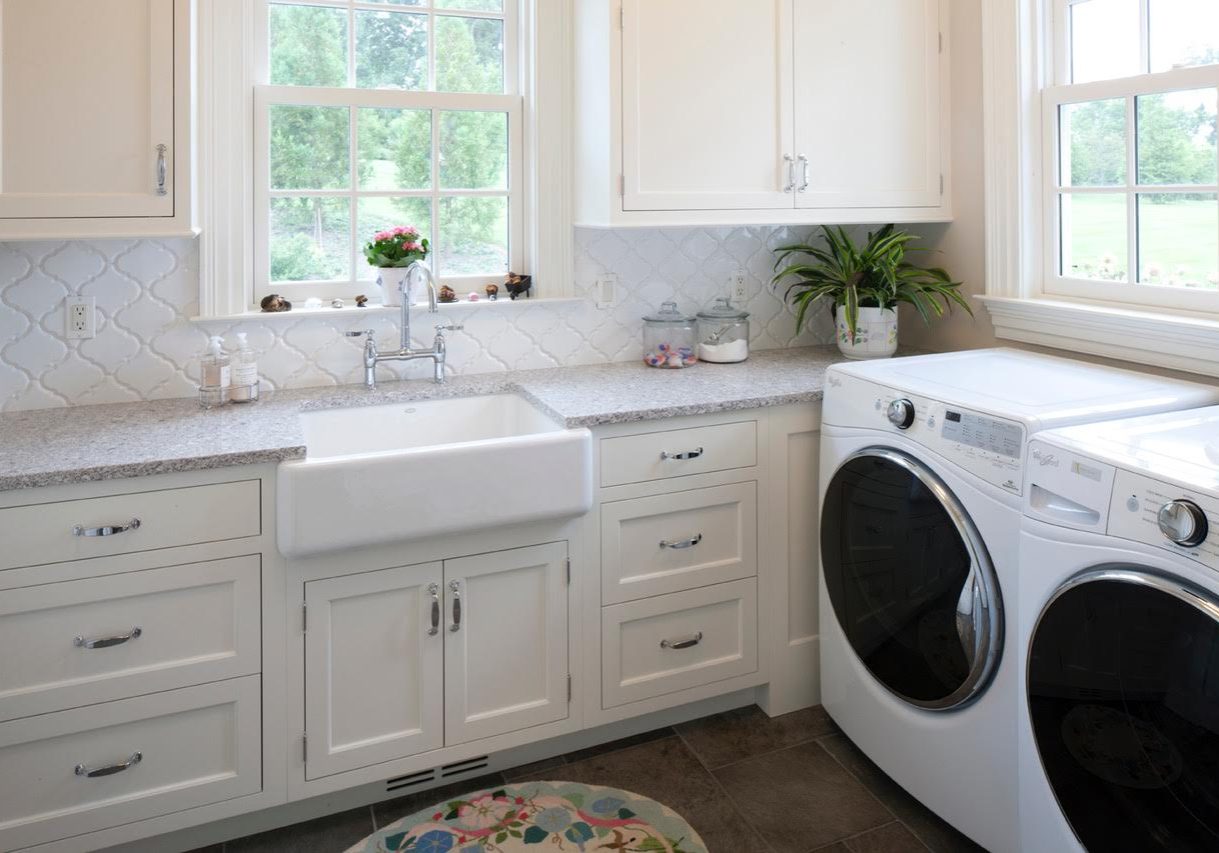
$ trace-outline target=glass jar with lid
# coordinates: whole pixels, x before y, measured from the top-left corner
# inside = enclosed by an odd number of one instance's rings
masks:
[[[714,305],[698,313],[698,354],[700,360],[713,363],[736,363],[745,361],[749,355],[749,343],[750,337],[749,314],[733,305],[730,297],[720,297]]]
[[[660,312],[644,317],[643,341],[644,345],[644,363],[651,367],[677,369],[697,365],[697,325],[695,319],[680,312],[676,303],[670,301],[662,304]]]

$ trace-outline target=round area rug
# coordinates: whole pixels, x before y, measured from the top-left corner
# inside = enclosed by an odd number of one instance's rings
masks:
[[[687,822],[670,809],[653,800],[622,790],[563,782],[527,782],[481,792],[428,808],[395,822],[350,848],[346,853],[513,853],[517,851],[565,851],[629,853],[707,853],[707,848]]]

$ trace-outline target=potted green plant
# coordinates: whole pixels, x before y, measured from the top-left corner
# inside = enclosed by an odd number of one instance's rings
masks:
[[[843,227],[822,226],[820,245],[797,244],[779,248],[773,286],[787,285],[785,299],[797,308],[797,328],[803,328],[811,310],[824,301],[830,304],[834,313],[839,348],[845,357],[858,359],[891,357],[897,349],[897,306],[902,302],[912,305],[926,323],[959,306],[972,316],[972,308],[959,291],[960,285],[942,268],[921,268],[907,261],[908,252],[927,251],[909,246],[917,237],[890,225],[868,234],[864,245],[858,245]]]
[[[400,226],[378,233],[363,247],[368,264],[377,270],[377,284],[381,289],[384,306],[400,307],[402,281],[407,273],[407,269],[414,261],[427,259],[429,251],[429,241],[421,236],[419,230],[413,226]]]

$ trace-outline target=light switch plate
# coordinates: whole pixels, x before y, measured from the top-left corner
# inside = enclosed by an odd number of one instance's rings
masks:
[[[607,273],[601,275],[595,283],[593,296],[596,307],[600,309],[606,309],[614,306],[617,294],[618,278],[616,274]]]
[[[65,299],[65,338],[69,340],[94,339],[96,333],[95,310],[95,297],[73,296]]]

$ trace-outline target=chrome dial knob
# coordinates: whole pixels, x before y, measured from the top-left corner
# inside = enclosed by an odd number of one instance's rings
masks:
[[[1207,539],[1209,532],[1209,522],[1203,509],[1192,501],[1181,499],[1169,502],[1160,509],[1157,517],[1158,525],[1164,536],[1177,545],[1191,548],[1199,546]]]
[[[898,399],[890,403],[887,410],[887,419],[894,426],[902,430],[908,429],[915,423],[916,412],[914,403],[907,399]]]

